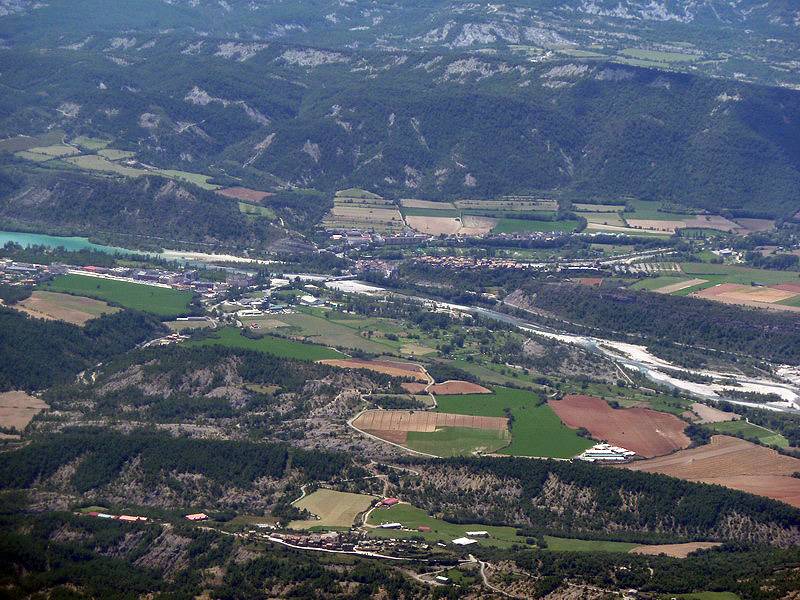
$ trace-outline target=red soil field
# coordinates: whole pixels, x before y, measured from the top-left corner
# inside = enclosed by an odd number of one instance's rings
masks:
[[[591,286],[593,287],[602,285],[603,278],[595,277],[583,277],[576,280],[579,284],[587,286]]]
[[[457,380],[450,380],[444,382],[435,384],[430,387],[429,391],[436,395],[453,395],[476,394],[490,394],[491,390],[475,383]]]
[[[690,440],[684,433],[686,424],[675,416],[643,408],[614,409],[600,398],[581,395],[569,395],[558,401],[548,401],[550,405],[562,421],[570,428],[586,428],[596,440],[604,440],[612,444],[634,451],[639,455],[647,458],[664,455],[689,446]]]
[[[711,438],[711,444],[678,452],[669,456],[634,462],[623,466],[632,470],[664,474],[692,481],[721,485],[730,488],[779,500],[800,508],[800,480],[791,476],[794,472],[800,472],[800,459],[782,455],[773,450],[734,437],[718,435]]]
[[[234,199],[258,203],[262,202],[264,199],[273,195],[272,193],[255,190],[243,187],[231,187],[223,189],[217,191],[218,194]]]
[[[429,379],[425,370],[422,366],[410,363],[389,361],[354,359],[327,359],[318,362],[332,366],[343,368],[360,369],[366,369],[385,374],[397,377],[406,377],[415,379],[427,383]]]

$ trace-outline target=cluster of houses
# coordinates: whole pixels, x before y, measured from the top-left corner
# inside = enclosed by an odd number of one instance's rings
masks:
[[[500,258],[483,258],[460,256],[422,256],[414,259],[414,263],[439,268],[460,270],[480,268],[487,269],[504,269],[525,270],[530,269],[535,267],[535,265],[510,259]]]

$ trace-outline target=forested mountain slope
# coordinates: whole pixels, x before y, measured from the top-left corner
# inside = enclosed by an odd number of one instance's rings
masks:
[[[265,190],[298,185],[327,191],[356,184],[385,194],[442,197],[484,196],[535,191],[605,198],[628,196],[665,200],[716,210],[723,208],[780,216],[797,207],[800,184],[800,92],[576,58],[539,64],[507,57],[451,53],[364,52],[170,35],[111,39],[95,36],[81,49],[0,50],[0,68],[5,74],[0,135],[29,134],[60,127],[70,135],[85,133],[114,140],[115,147],[131,150],[145,163],[238,178],[245,184]]]

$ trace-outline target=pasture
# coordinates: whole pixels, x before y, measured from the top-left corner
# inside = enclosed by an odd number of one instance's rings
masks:
[[[541,199],[537,199],[526,197],[509,197],[496,200],[459,200],[454,203],[457,208],[477,214],[480,212],[521,212],[544,211],[553,212],[558,210],[558,204],[555,200]]]
[[[623,467],[636,471],[659,473],[692,481],[720,485],[734,489],[779,500],[800,508],[800,480],[791,475],[800,471],[800,459],[782,455],[771,449],[729,436],[714,435],[708,445],[682,450],[671,455],[630,463]]]
[[[577,435],[574,430],[563,424],[555,413],[546,403],[541,404],[536,396],[531,392],[509,388],[496,387],[493,394],[480,394],[437,397],[439,411],[459,414],[501,417],[508,412],[514,417],[510,427],[512,438],[510,444],[498,452],[509,455],[560,458],[571,458],[592,446],[593,442]]]
[[[369,336],[368,332],[372,322],[366,319],[336,320],[327,318],[306,312],[280,315],[279,320],[290,328],[287,332],[294,336],[301,336],[310,341],[324,345],[360,350],[364,352],[379,354],[392,350],[397,346],[384,338],[375,335]]]
[[[314,527],[332,527],[347,528],[352,527],[357,516],[368,510],[376,498],[370,495],[342,492],[321,488],[302,498],[292,503],[295,508],[307,510],[319,519],[297,520],[289,522],[289,529],[308,529]]]
[[[513,545],[528,546],[525,537],[517,535],[517,530],[513,527],[466,523],[456,524],[431,516],[424,510],[402,502],[390,508],[380,507],[373,510],[367,520],[368,534],[373,537],[404,539],[414,537],[421,537],[429,542],[440,542],[448,543],[455,538],[464,537],[468,531],[486,531],[490,537],[482,538],[474,538],[480,546],[508,548]],[[546,550],[556,552],[627,552],[640,545],[633,543],[598,540],[588,540],[561,538],[550,536],[543,536],[547,544]],[[378,525],[390,522],[401,523],[404,529],[378,529]],[[430,531],[417,531],[420,526],[430,528]]]
[[[113,307],[102,301],[84,297],[48,291],[37,290],[32,293],[30,297],[14,305],[14,308],[21,310],[34,317],[39,318],[63,321],[82,326],[88,321],[104,314],[111,314],[119,311],[119,308]]]
[[[401,231],[405,226],[402,215],[396,206],[382,199],[337,197],[332,208],[323,220],[323,225],[330,229],[361,229],[379,232]]]
[[[781,434],[755,424],[750,423],[742,418],[737,420],[719,421],[709,424],[708,427],[718,433],[742,436],[748,439],[757,439],[761,444],[783,448],[789,448],[789,441]],[[723,413],[727,415],[732,413]]]
[[[441,457],[466,456],[476,453],[487,454],[493,453],[508,445],[511,439],[511,434],[506,430],[481,429],[460,427],[443,427],[431,432],[423,432],[409,431],[406,436],[406,445],[412,450]]]
[[[111,140],[96,138],[82,135],[73,139],[71,143],[85,150],[92,151],[98,151],[104,149],[111,144]]]
[[[251,204],[244,202],[237,202],[238,209],[243,213],[249,216],[256,217],[263,217],[272,220],[278,219],[275,213],[271,208]]]
[[[403,209],[421,209],[444,210],[456,210],[455,205],[451,202],[443,202],[412,199],[403,199],[399,201]]]
[[[102,149],[97,152],[98,155],[111,161],[116,161],[130,159],[135,157],[135,153],[131,151],[126,151],[117,149],[107,148]]]
[[[13,153],[28,150],[35,147],[44,147],[61,143],[65,133],[61,130],[55,129],[44,134],[33,136],[18,135],[0,140],[0,152],[8,152]]]
[[[239,329],[229,327],[213,333],[210,337],[185,342],[187,346],[200,346],[213,345],[250,350],[271,354],[280,357],[308,361],[316,361],[334,358],[343,356],[337,351],[326,347],[313,344],[307,344],[270,335],[266,335],[256,338],[245,337]]]
[[[0,426],[7,428],[12,428],[22,432],[36,414],[50,407],[39,398],[30,395],[22,391],[9,391],[0,393]]]
[[[170,317],[180,315],[188,312],[193,296],[191,292],[130,282],[79,275],[68,274],[59,276],[44,286],[45,291],[59,292],[98,299],[125,307],[150,313],[162,317]]]

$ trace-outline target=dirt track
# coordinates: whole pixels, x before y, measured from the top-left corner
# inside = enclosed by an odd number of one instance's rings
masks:
[[[689,446],[690,441],[683,431],[687,425],[675,416],[642,408],[614,409],[603,400],[595,397],[574,395],[566,396],[560,401],[548,402],[561,420],[569,427],[587,429],[595,439],[602,440],[634,451],[641,456],[648,457],[660,456]]]

